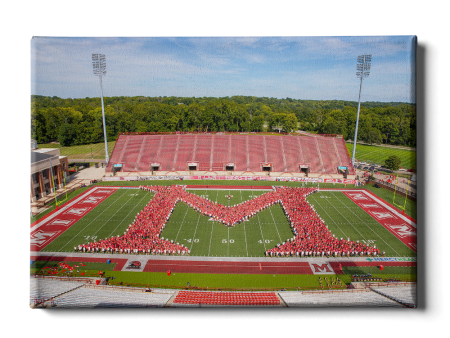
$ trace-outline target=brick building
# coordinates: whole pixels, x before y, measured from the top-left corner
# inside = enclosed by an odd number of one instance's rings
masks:
[[[51,149],[47,148],[37,149],[36,142],[32,140],[31,145],[31,178],[30,176],[31,190],[30,196],[32,203],[48,194],[53,192],[53,184],[51,183],[52,175],[56,189],[63,188],[64,176],[69,177],[68,166],[68,158],[65,156],[60,156],[60,149]]]

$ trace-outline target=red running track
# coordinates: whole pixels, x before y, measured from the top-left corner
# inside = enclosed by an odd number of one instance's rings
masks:
[[[186,261],[164,260],[149,260],[144,268],[144,272],[166,272],[169,270],[173,273],[200,273],[223,274],[314,274],[308,262],[246,262],[224,261]]]

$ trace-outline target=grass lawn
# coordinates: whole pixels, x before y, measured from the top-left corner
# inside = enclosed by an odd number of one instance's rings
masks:
[[[107,277],[114,276],[115,278],[112,284],[118,285],[122,282],[124,285],[139,286],[152,285],[154,287],[186,288],[188,281],[192,287],[218,289],[225,289],[229,288],[236,289],[269,289],[296,288],[300,287],[307,288],[315,288],[319,287],[318,275],[295,275],[241,274],[203,274],[181,273],[173,273],[169,276],[165,273],[159,273],[143,272],[139,273],[131,272],[125,272],[107,271],[105,275]],[[327,275],[328,279],[333,275]]]
[[[197,287],[203,289],[216,289],[227,290],[225,289],[249,290],[253,289],[258,290],[265,289],[270,290],[293,289],[302,289],[304,290],[320,288],[319,277],[326,278],[330,281],[332,277],[340,279],[345,286],[351,284],[351,275],[357,273],[334,275],[307,275],[279,274],[275,275],[269,274],[203,274],[181,273],[173,273],[169,276],[165,273],[140,272],[142,273],[123,271],[105,271],[105,277],[110,277],[114,276],[116,278],[109,284],[116,285],[127,285],[141,287],[149,286],[153,287],[176,288],[186,288],[188,281],[192,287]],[[385,268],[384,271],[379,271],[372,273],[372,277],[378,277],[384,280],[389,279],[394,279],[404,281],[412,281],[416,279],[416,275],[408,273],[406,270],[402,273],[396,270],[390,270]],[[371,273],[372,267],[369,268],[361,267],[358,274],[364,274]]]
[[[67,270],[59,269],[57,273],[49,273],[50,269],[44,269],[47,267],[52,268],[57,267],[58,269],[59,265],[57,261],[36,261],[31,264],[30,271],[31,274],[38,274],[46,276],[59,276],[82,277],[99,277],[99,271],[111,271],[115,268],[116,264],[114,263],[109,264],[105,263],[82,262],[82,260],[78,262],[65,262],[68,266],[74,267],[74,270],[71,272]],[[83,267],[80,263],[84,263]]]
[[[66,156],[73,159],[105,159],[105,146],[104,142],[94,144],[82,145],[66,147],[56,144],[51,143],[49,144],[39,144],[37,148],[60,148],[60,156]],[[116,141],[108,142],[108,153],[110,158]]]
[[[408,169],[416,167],[416,151],[393,148],[389,147],[385,147],[377,145],[365,145],[357,144],[355,157],[359,162],[374,163],[380,165],[384,165],[386,159],[390,156],[394,155],[398,156],[401,160],[401,167]],[[353,151],[353,143],[346,143],[346,147],[351,155]]]

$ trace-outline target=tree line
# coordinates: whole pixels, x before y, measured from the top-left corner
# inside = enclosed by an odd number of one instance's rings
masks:
[[[299,129],[314,133],[327,134],[342,134],[345,139],[353,139],[357,110],[357,102],[333,100],[323,101],[269,98],[265,97],[239,96],[217,98],[207,97],[200,98],[180,97],[108,97],[104,97],[106,127],[108,140],[114,141],[120,132],[153,132],[194,131],[207,132],[211,131],[246,132],[278,131],[291,132]],[[34,95],[31,98],[31,137],[39,143],[58,141],[65,146],[103,142],[103,123],[100,98],[67,99]],[[416,146],[416,108],[414,104],[395,102],[386,103],[374,102],[364,102],[361,107],[358,134],[358,141],[410,146]]]

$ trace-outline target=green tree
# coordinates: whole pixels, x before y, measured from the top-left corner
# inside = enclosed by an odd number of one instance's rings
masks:
[[[136,120],[135,123],[135,131],[138,132],[147,132],[147,127],[146,123],[142,121]]]
[[[204,108],[204,107],[197,103],[192,103],[188,108],[186,113],[187,115],[185,123],[186,123],[185,128],[192,131],[196,130],[200,130],[201,126],[201,115],[203,114]]]
[[[388,158],[388,159],[385,160],[385,164],[386,168],[393,170],[397,170],[400,168],[401,160],[400,158],[395,155],[393,155]]]
[[[345,140],[347,137],[347,120],[346,122],[347,117],[345,113],[340,110],[334,110],[329,113],[322,125],[321,132],[325,134],[342,134]]]
[[[71,146],[74,144],[76,136],[76,127],[74,127],[74,125],[65,123],[59,128],[59,132],[58,139],[59,143],[63,146]]]
[[[370,144],[372,145],[373,143],[380,144],[382,141],[382,137],[380,131],[377,129],[373,128],[367,133],[365,141]]]
[[[38,144],[48,142],[46,127],[46,121],[45,116],[42,111],[42,110],[37,109],[33,109],[32,111],[31,130],[31,137],[36,140]]]
[[[282,122],[283,129],[287,132],[289,133],[293,130],[297,130],[297,123],[298,121],[296,115],[293,113],[289,114],[287,114],[284,118]]]
[[[339,134],[339,127],[338,123],[332,116],[328,116],[325,120],[322,126],[322,132],[325,134]]]
[[[264,117],[261,113],[261,115],[255,116],[252,118],[251,123],[251,131],[258,132],[264,131],[263,130],[264,121]]]
[[[277,113],[270,116],[269,125],[270,127],[279,131],[281,131],[283,122],[285,120],[286,116],[286,114],[282,113]]]

